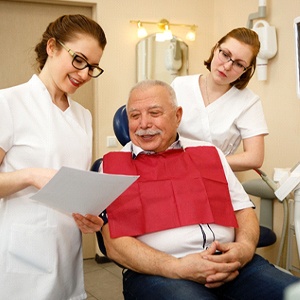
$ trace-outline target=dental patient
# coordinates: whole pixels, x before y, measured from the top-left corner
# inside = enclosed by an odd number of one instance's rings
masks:
[[[130,91],[127,107],[130,137],[131,141],[120,152],[110,152],[103,157],[103,173],[134,175],[140,175],[139,179],[108,207],[102,221],[98,216],[74,214],[74,218],[83,232],[92,232],[100,230],[103,238],[107,256],[123,267],[123,293],[125,299],[173,299],[177,300],[198,299],[282,299],[284,289],[299,279],[276,268],[266,260],[255,253],[259,235],[259,224],[252,203],[235,176],[221,151],[209,143],[182,139],[177,132],[183,113],[182,108],[178,106],[174,90],[165,82],[149,80],[140,82]]]

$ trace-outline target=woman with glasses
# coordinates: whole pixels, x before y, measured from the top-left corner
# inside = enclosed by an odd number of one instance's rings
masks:
[[[29,198],[46,184],[62,166],[88,170],[91,162],[92,148],[92,126],[91,113],[79,104],[71,99],[70,95],[93,78],[100,76],[104,71],[98,66],[106,44],[106,35],[98,23],[82,15],[64,15],[49,24],[44,33],[41,42],[36,45],[35,50],[37,57],[39,73],[35,75],[26,83],[6,89],[0,90],[0,265],[0,299],[18,300],[23,299],[53,299],[58,300],[77,299],[86,299],[84,285],[81,246],[81,234],[75,223],[73,218],[33,201]]]
[[[260,48],[260,44],[257,34],[252,30],[245,28],[236,28],[222,37],[212,49],[209,59],[204,62],[206,68],[211,72],[207,75],[196,75],[177,77],[171,84],[176,93],[179,105],[183,107],[183,117],[178,131],[183,136],[191,139],[211,142],[223,151],[233,171],[242,171],[261,167],[264,159],[264,136],[268,134],[268,130],[265,119],[260,98],[246,87],[254,73],[256,66],[256,58]],[[235,152],[242,141],[243,151],[239,153]]]

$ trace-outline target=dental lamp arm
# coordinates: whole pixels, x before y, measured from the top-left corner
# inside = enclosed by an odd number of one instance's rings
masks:
[[[253,26],[253,20],[263,18],[267,17],[266,16],[266,0],[259,0],[259,3],[258,12],[250,14],[248,18],[248,20],[247,27],[251,29]]]

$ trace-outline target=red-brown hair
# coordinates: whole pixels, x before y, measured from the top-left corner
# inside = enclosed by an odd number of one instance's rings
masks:
[[[256,58],[259,52],[260,48],[260,44],[258,36],[256,32],[250,29],[243,27],[234,29],[221,38],[213,48],[212,48],[210,56],[207,60],[204,61],[204,64],[209,71],[211,70],[211,62],[214,56],[214,53],[217,47],[218,47],[223,43],[229,38],[234,38],[240,42],[250,46],[253,54],[252,57],[249,68],[235,81],[229,84],[232,86],[235,86],[236,88],[241,89],[245,88],[248,84],[254,73],[256,68]]]

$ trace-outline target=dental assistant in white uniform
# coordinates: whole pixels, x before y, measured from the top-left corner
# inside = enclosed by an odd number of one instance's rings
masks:
[[[30,199],[31,195],[46,184],[62,166],[88,170],[91,162],[92,146],[92,121],[90,112],[68,96],[93,77],[97,77],[104,71],[98,66],[106,44],[105,34],[99,24],[81,15],[69,15],[60,17],[48,26],[42,40],[35,48],[41,72],[33,76],[27,83],[0,90],[0,245],[0,299],[21,300],[25,299],[74,300],[87,298],[84,287],[81,245],[81,234],[73,218]]]
[[[264,136],[268,134],[268,130],[264,115],[261,101],[259,97],[246,87],[256,69],[256,59],[260,46],[257,34],[252,30],[245,28],[236,28],[221,38],[212,49],[210,57],[204,64],[210,72],[208,75],[194,75],[178,77],[171,84],[175,91],[178,103],[183,109],[183,117],[178,130],[181,136],[194,140],[209,141],[223,151],[233,171],[242,171],[261,167],[264,159]],[[243,151],[237,154],[236,151],[242,141]]]

